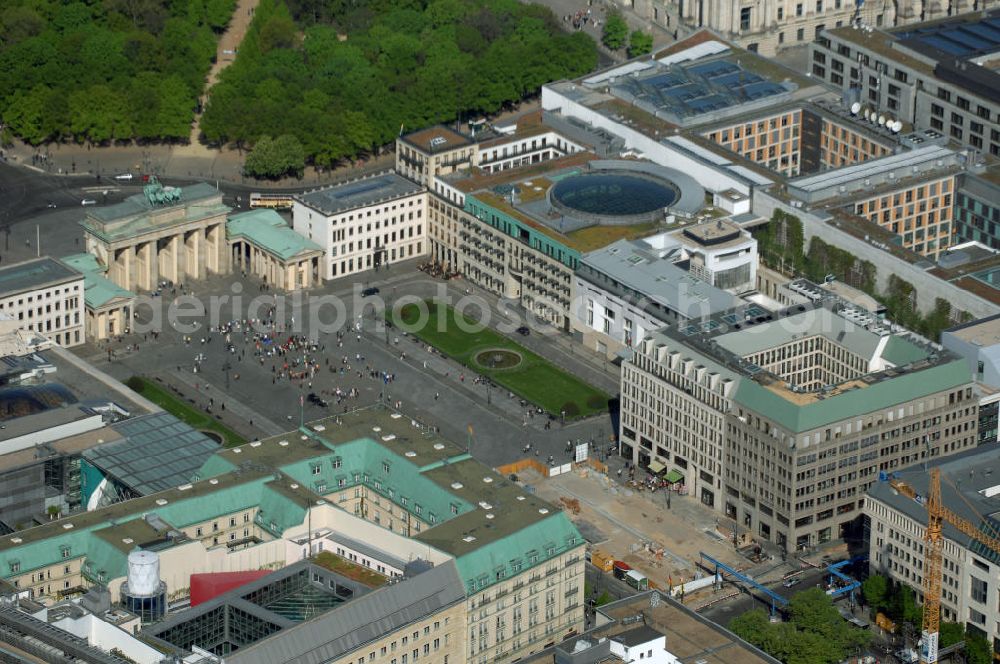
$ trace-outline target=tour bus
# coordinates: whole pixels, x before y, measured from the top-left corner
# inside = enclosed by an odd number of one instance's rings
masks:
[[[293,207],[292,194],[271,193],[250,193],[250,208],[290,209]]]

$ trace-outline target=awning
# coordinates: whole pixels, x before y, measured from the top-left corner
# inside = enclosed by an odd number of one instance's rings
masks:
[[[675,483],[679,482],[684,479],[683,473],[673,468],[666,476],[665,478],[668,483]]]
[[[651,473],[657,474],[661,473],[665,468],[664,464],[657,460],[655,459],[650,461],[648,467]]]

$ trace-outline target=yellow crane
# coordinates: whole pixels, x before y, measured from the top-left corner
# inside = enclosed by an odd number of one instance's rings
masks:
[[[996,552],[1000,554],[1000,538],[984,533],[974,524],[945,507],[941,499],[940,468],[931,468],[929,472],[929,488],[925,503],[927,516],[922,587],[923,591],[923,608],[922,641],[920,660],[921,664],[935,664],[938,660],[938,652],[942,574],[942,552],[943,544],[942,527],[945,522]],[[916,499],[915,491],[905,483],[893,480],[892,485],[903,494]]]

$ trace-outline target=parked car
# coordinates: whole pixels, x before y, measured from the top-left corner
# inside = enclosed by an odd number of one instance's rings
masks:
[[[794,577],[786,579],[782,582],[783,587],[788,588],[798,585],[801,581],[801,577]]]
[[[97,201],[94,199],[84,199],[81,201],[81,205],[85,206],[96,205]]]
[[[380,290],[376,287],[370,287],[363,290],[361,294],[363,297],[367,297],[379,294]]]
[[[115,179],[121,181],[131,181],[134,176],[130,173],[124,173],[115,176]]]
[[[523,336],[527,336],[530,335],[530,329],[526,326],[521,326],[515,331],[519,334]]]

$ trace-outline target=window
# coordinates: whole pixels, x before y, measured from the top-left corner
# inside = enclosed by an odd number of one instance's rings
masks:
[[[985,604],[987,597],[987,582],[974,576],[970,576],[970,596],[972,600],[981,604]]]
[[[780,6],[777,10],[777,19],[780,21],[784,19],[784,8]]]
[[[802,3],[798,3],[796,6],[796,16],[802,16],[804,12]]]
[[[751,19],[752,7],[743,7],[740,11],[740,30],[749,30],[751,27]]]
[[[799,28],[797,31],[797,41],[801,41],[800,42],[804,40],[804,28]]]

